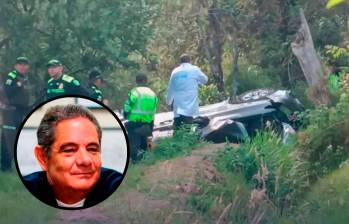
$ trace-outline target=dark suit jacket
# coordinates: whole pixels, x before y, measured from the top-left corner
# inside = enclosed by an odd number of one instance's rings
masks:
[[[100,178],[96,184],[91,192],[87,195],[83,208],[91,207],[91,206],[95,205],[104,200],[112,194],[122,181],[122,174],[114,170],[102,167],[101,170]],[[40,200],[45,203],[54,207],[58,207],[55,196],[53,190],[49,184],[47,179],[46,172],[42,171],[38,171],[23,177],[23,181],[25,185],[32,194]]]

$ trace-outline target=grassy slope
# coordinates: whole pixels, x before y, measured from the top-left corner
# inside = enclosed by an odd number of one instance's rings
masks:
[[[309,223],[349,223],[349,163],[343,167],[335,171],[329,175],[323,178],[317,183],[313,187],[311,191],[306,195],[306,203],[304,203],[303,211],[312,211],[305,215],[305,221]]]
[[[0,223],[45,223],[53,217],[55,213],[55,209],[47,206],[39,201],[35,198],[27,191],[19,178],[16,173],[4,173],[0,172]]]
[[[243,178],[231,173],[219,173],[224,177],[224,181],[205,181],[201,183],[196,182],[204,191],[198,194],[190,194],[186,196],[181,193],[176,192],[175,186],[179,183],[186,183],[187,180],[175,179],[174,181],[164,176],[159,175],[169,167],[175,171],[179,168],[183,161],[190,157],[194,158],[201,150],[194,150],[196,155],[190,155],[190,150],[172,156],[189,155],[167,161],[167,155],[157,155],[155,159],[166,160],[152,165],[140,164],[130,166],[125,179],[121,186],[114,195],[96,207],[98,211],[105,215],[111,223],[118,223],[118,221],[138,223],[142,221],[152,221],[157,220],[159,224],[170,220],[170,223],[182,223],[199,221],[201,223],[209,223],[217,220],[228,203],[238,199],[238,203],[231,208],[231,213],[225,218],[238,222],[243,221],[239,215],[233,215],[244,213],[249,196],[250,191]],[[345,223],[349,218],[349,175],[349,164],[318,181],[305,197],[305,203],[299,207],[299,213],[294,215],[292,219],[281,219],[287,223],[292,223],[293,218],[298,219],[296,223]],[[23,185],[15,173],[5,174],[0,172],[0,223],[59,223],[63,221],[58,218],[56,210],[47,206],[33,198]],[[206,163],[200,162],[201,166],[197,174],[198,181],[204,180]],[[154,172],[160,178],[154,182],[148,172]],[[90,223],[91,221],[75,220],[74,223]],[[186,201],[180,201],[183,195]],[[188,166],[182,169],[193,169]],[[212,148],[208,144],[206,148]],[[206,161],[205,156],[201,157]]]
[[[166,160],[161,155],[161,158],[157,156],[159,160],[154,165],[147,165],[149,162],[135,165],[131,164],[127,173],[125,180],[118,191],[104,203],[105,211],[108,216],[113,217],[113,220],[118,220],[122,223],[191,223],[202,219],[201,214],[193,212],[191,208],[187,207],[186,201],[187,193],[179,191],[176,187],[192,182],[198,169],[202,168],[201,161],[207,159],[204,155],[211,154],[211,151],[215,151],[208,144],[206,146],[191,153],[191,150],[177,154],[172,159]],[[151,159],[152,163],[155,160]]]

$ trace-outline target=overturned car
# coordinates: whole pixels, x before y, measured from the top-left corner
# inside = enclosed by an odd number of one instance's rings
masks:
[[[219,143],[227,141],[234,142],[240,142],[249,137],[253,137],[257,131],[268,127],[272,128],[286,141],[289,134],[295,132],[295,123],[293,119],[294,112],[304,110],[303,106],[298,99],[291,96],[290,91],[284,90],[259,89],[247,92],[238,97],[237,102],[229,103],[229,100],[209,105],[201,106],[199,110],[199,116],[194,119],[195,130],[202,138],[215,143]],[[173,116],[173,112],[157,113],[155,119],[153,135],[154,139],[172,135]]]

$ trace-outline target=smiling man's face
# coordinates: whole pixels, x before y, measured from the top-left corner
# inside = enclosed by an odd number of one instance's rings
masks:
[[[86,118],[80,117],[75,118],[64,120],[58,123],[55,129],[55,139],[50,150],[50,154],[47,158],[45,171],[47,172],[48,182],[52,185],[54,189],[60,189],[63,191],[76,191],[76,190],[89,193],[97,182],[100,176],[101,162],[101,153],[100,144],[97,131],[95,126],[91,121]]]

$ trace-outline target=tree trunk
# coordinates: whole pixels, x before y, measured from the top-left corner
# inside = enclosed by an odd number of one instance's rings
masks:
[[[309,27],[302,9],[300,9],[301,25],[296,36],[296,39],[291,43],[291,47],[294,54],[297,58],[299,62],[307,82],[310,88],[309,97],[315,105],[330,105],[330,100],[329,95],[327,87],[326,76],[323,67],[315,50],[312,38]]]
[[[296,5],[298,1],[299,0],[278,0],[278,2],[280,10],[281,19],[280,24],[278,28],[281,42],[284,43],[288,42],[288,37],[294,33],[292,25],[292,20],[293,20],[292,16],[291,11]],[[279,64],[285,65],[279,74],[282,86],[289,88],[290,88],[292,84],[292,80],[290,72],[290,67],[293,66],[297,66],[298,68],[298,65],[290,64],[289,60],[290,54],[284,50],[282,55],[279,60]]]
[[[237,82],[237,78],[239,71],[238,64],[239,54],[237,45],[234,43],[233,42],[232,55],[232,74],[231,72],[232,80],[232,91],[231,100],[232,102],[236,102],[237,94],[237,90],[238,86]]]
[[[217,9],[217,2],[218,1],[214,0],[212,4],[208,10],[208,17],[209,23],[208,34],[210,46],[209,51],[210,49],[210,58],[207,59],[211,61],[210,62],[211,71],[213,75],[215,83],[216,83],[218,90],[224,92],[224,76],[222,67],[221,62],[222,64],[222,49],[224,41],[223,39],[224,35],[222,29],[220,12]]]

